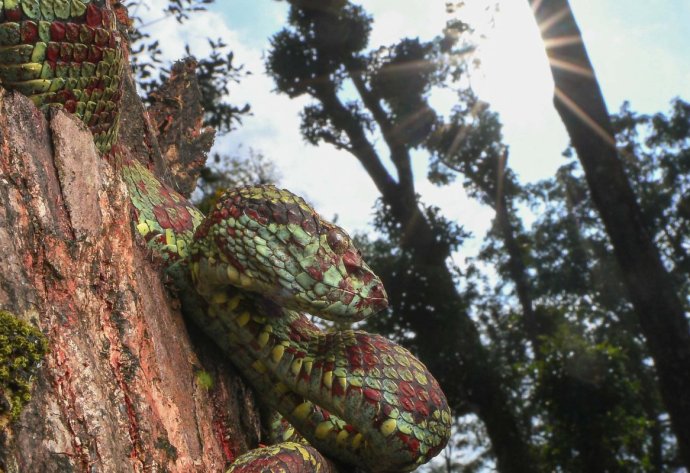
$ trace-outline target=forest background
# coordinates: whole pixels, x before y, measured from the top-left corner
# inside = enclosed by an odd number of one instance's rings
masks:
[[[209,122],[222,125],[212,162],[195,197],[208,201],[217,189],[250,182],[276,182],[299,193],[358,237],[391,292],[393,309],[366,326],[404,342],[421,356],[443,383],[457,414],[456,436],[433,468],[442,471],[557,471],[675,471],[683,465],[670,420],[657,389],[654,368],[604,226],[597,215],[567,131],[553,105],[554,79],[533,10],[542,2],[395,3],[373,1],[363,5],[328,1],[335,19],[309,13],[309,2],[157,2],[129,6],[145,46],[137,55],[144,91],[148,80],[157,83],[159,66],[175,59],[184,48],[202,60],[202,70],[218,92],[209,103]],[[600,86],[617,134],[619,153],[664,264],[674,280],[681,300],[687,307],[687,188],[689,115],[690,64],[683,60],[683,33],[690,24],[690,6],[678,1],[657,9],[636,1],[623,5],[577,0],[570,2],[597,76],[568,62],[555,67]],[[544,38],[558,28],[563,16],[555,15],[540,24]],[[424,241],[425,231],[436,244],[410,243],[409,233]],[[301,51],[312,51],[315,60],[294,61]],[[224,68],[232,73],[223,81],[218,74]],[[425,221],[421,227],[407,224],[417,218]],[[387,189],[386,176],[398,183]],[[319,36],[319,21],[327,26]]]
[[[690,105],[686,102],[690,73],[682,54],[690,7],[682,2],[611,3],[557,0],[514,2],[403,3],[294,0],[285,2],[160,0],[127,3],[133,20],[133,57],[140,93],[152,106],[148,113],[161,140],[175,120],[159,111],[172,103],[158,87],[175,59],[195,54],[206,121],[219,135],[193,198],[205,209],[223,189],[243,184],[273,182],[299,193],[350,231],[387,287],[392,307],[363,325],[404,344],[424,361],[441,383],[454,412],[454,436],[442,455],[424,470],[527,472],[679,471],[690,466],[690,339],[687,314],[690,279]],[[118,266],[128,261],[145,266],[141,258],[101,258],[98,276],[83,294],[68,290],[73,278],[83,279],[80,260],[31,244],[43,241],[63,245],[57,230],[58,239],[33,240],[34,227],[4,236],[18,240],[13,248],[28,248],[37,265],[28,273],[4,275],[16,307],[34,300],[23,288],[44,287],[47,296],[38,303],[39,326],[49,327],[52,347],[32,403],[19,423],[11,458],[55,466],[54,451],[75,450],[61,461],[90,466],[93,452],[113,452],[104,462],[116,465],[128,442],[114,442],[105,447],[93,428],[77,414],[98,412],[100,396],[120,396],[127,410],[107,412],[109,429],[129,425],[130,461],[143,464],[215,464],[230,460],[229,452],[255,444],[256,418],[241,428],[227,416],[253,412],[251,407],[220,408],[232,391],[251,406],[253,398],[225,384],[231,377],[219,367],[225,360],[198,340],[190,327],[191,345],[172,309],[150,312],[135,301],[165,306],[159,285],[129,286],[130,277],[146,280],[150,273]],[[21,448],[66,426],[73,444]],[[185,360],[197,349],[201,368],[157,357],[169,346]],[[166,416],[167,409],[198,400],[197,418]],[[59,415],[46,415],[64,389],[74,393]],[[91,252],[108,254],[109,239],[82,248],[85,263]],[[177,400],[149,411],[158,389]],[[82,331],[103,340],[97,356]],[[175,422],[207,430],[196,438]],[[171,322],[177,324],[169,337],[155,331]],[[15,210],[32,199],[4,199]],[[131,302],[136,311],[111,310],[115,298],[120,308]],[[127,242],[127,227],[109,233]],[[59,278],[52,278],[45,268],[63,267]],[[49,284],[20,284],[25,275]],[[8,131],[41,129],[10,123]],[[89,299],[75,313],[74,296]],[[49,157],[47,152],[21,155],[23,159]],[[98,382],[79,381],[112,370]],[[118,216],[118,205],[112,204],[103,215]],[[21,194],[27,181],[13,181]],[[87,385],[95,391],[86,397],[81,391]],[[67,298],[49,297],[53,289]],[[129,424],[116,417],[126,411]],[[125,253],[140,250],[126,243]],[[89,369],[69,369],[72,362]],[[50,178],[36,183],[50,187]]]

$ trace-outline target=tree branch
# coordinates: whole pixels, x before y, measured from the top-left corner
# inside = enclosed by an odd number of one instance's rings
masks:
[[[377,188],[385,198],[397,192],[397,185],[383,165],[376,151],[367,139],[365,133],[356,117],[351,114],[340,100],[333,85],[329,83],[320,83],[313,86],[315,97],[320,101],[331,117],[336,127],[344,130],[348,136],[353,153],[360,162],[372,179]]]
[[[398,176],[398,182],[400,187],[413,194],[415,193],[413,175],[411,167],[411,160],[408,148],[397,136],[395,129],[381,105],[379,97],[377,97],[368,89],[362,76],[362,72],[351,67],[348,67],[348,71],[353,82],[357,90],[365,105],[371,112],[391,153],[391,159],[395,166]]]

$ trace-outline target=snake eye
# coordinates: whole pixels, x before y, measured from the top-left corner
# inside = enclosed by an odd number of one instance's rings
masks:
[[[347,250],[349,246],[349,239],[343,232],[338,229],[333,229],[328,232],[327,237],[327,242],[330,247],[335,253],[340,255],[344,254]]]

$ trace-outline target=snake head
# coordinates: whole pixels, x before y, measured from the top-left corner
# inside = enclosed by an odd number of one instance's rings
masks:
[[[230,284],[259,293],[286,308],[303,311],[332,320],[361,320],[387,307],[387,297],[381,281],[363,260],[359,251],[343,229],[323,219],[304,200],[287,191],[267,185],[238,188],[223,195],[212,212],[197,230],[191,252],[193,272],[197,286]]]

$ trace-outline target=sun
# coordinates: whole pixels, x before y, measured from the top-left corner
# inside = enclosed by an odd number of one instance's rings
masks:
[[[488,104],[491,110],[498,113],[502,128],[503,142],[508,146],[507,165],[523,180],[534,181],[551,176],[562,163],[562,150],[568,146],[568,138],[554,107],[554,85],[544,43],[528,2],[501,1],[495,10],[486,7],[495,4],[495,0],[472,0],[454,12],[457,18],[469,24],[476,33],[473,38],[477,48],[474,56],[479,60],[479,66],[469,71],[469,83],[477,97]],[[448,103],[453,103],[453,97],[447,94],[434,103],[444,100]]]
[[[491,15],[492,22],[488,24],[485,17],[483,28],[480,22],[470,23],[480,25],[482,38],[479,43],[478,54],[480,65],[479,70],[473,73],[472,86],[480,97],[491,104],[492,108],[498,111],[504,120],[528,120],[530,114],[544,107],[552,107],[551,102],[553,95],[553,82],[540,34],[527,2],[502,1],[498,10]]]

